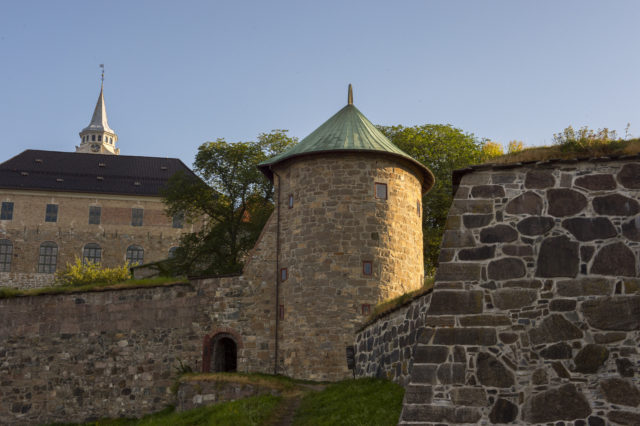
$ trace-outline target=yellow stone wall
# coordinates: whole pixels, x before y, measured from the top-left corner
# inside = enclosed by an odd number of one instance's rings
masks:
[[[54,274],[38,274],[37,269],[40,244],[46,241],[55,242],[58,246],[57,270],[61,269],[68,262],[73,262],[76,257],[82,257],[84,244],[97,243],[102,247],[102,264],[110,267],[124,264],[127,247],[134,244],[144,248],[144,264],[167,258],[170,247],[177,246],[181,233],[192,231],[192,226],[186,223],[182,229],[172,227],[172,220],[165,215],[162,200],[158,197],[145,197],[54,192],[3,190],[0,194],[0,202],[14,202],[13,220],[0,220],[0,239],[10,239],[13,245],[12,271],[0,273],[0,286],[29,288],[52,284]],[[46,204],[58,204],[58,222],[45,222]],[[131,226],[131,208],[144,208],[143,226]],[[101,224],[89,225],[89,206],[101,206]]]
[[[423,279],[423,248],[421,220],[416,204],[421,202],[421,173],[410,163],[390,156],[374,154],[325,154],[294,159],[276,167],[275,183],[280,205],[280,241],[279,268],[287,268],[288,279],[280,284],[279,302],[284,308],[284,317],[279,326],[282,373],[290,376],[311,379],[338,380],[349,376],[345,358],[345,347],[352,343],[354,330],[366,317],[362,312],[362,305],[374,306],[381,301],[420,287]],[[387,200],[375,199],[374,190],[376,182],[387,184],[388,196]],[[372,261],[372,276],[363,275],[363,261]],[[293,195],[293,207],[289,208],[289,195]]]

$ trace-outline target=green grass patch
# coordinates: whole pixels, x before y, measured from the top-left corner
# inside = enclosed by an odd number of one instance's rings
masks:
[[[226,382],[254,384],[270,387],[283,391],[291,391],[297,389],[299,384],[317,384],[320,382],[293,379],[285,376],[260,373],[241,373],[236,372],[232,373],[188,373],[181,376],[177,382],[194,381],[224,381]]]
[[[417,298],[431,291],[433,287],[434,281],[434,277],[427,277],[422,288],[408,292],[391,299],[385,300],[374,307],[370,315],[364,323],[363,327],[369,324],[379,318],[395,310]]]
[[[302,400],[294,420],[294,426],[348,426],[352,425],[373,426],[392,426],[397,424],[401,412],[404,390],[401,386],[385,380],[368,378],[367,379],[349,380],[329,385],[324,391],[308,393]]]
[[[155,278],[137,279],[139,280],[131,279],[117,283],[102,283],[98,282],[80,286],[68,286],[56,285],[52,286],[26,290],[10,288],[0,288],[0,299],[25,296],[47,295],[58,294],[83,292],[96,291],[113,290],[140,287],[150,287],[174,284],[183,283],[188,283],[187,277],[153,277]]]
[[[211,406],[202,407],[182,412],[178,412],[172,407],[138,419],[106,419],[83,424],[87,426],[204,426],[223,425],[246,426],[262,425],[268,421],[274,411],[283,398],[266,394],[230,402],[222,403]],[[62,426],[62,423],[57,423],[50,426]]]

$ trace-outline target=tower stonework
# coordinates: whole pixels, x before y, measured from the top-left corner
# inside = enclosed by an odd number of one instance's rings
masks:
[[[349,104],[292,149],[260,165],[264,173],[273,179],[276,193],[276,242],[278,281],[278,372],[292,377],[320,380],[338,380],[349,376],[345,356],[345,347],[351,344],[355,330],[367,317],[373,307],[381,301],[421,287],[423,282],[422,195],[433,184],[433,176],[426,168],[398,149],[363,116],[353,105]]]

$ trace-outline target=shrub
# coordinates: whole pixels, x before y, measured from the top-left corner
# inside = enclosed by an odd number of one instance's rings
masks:
[[[99,263],[89,262],[84,263],[77,256],[73,264],[67,263],[64,269],[56,273],[56,283],[65,286],[80,286],[95,283],[111,284],[128,280],[130,276],[129,264],[127,263],[119,267],[111,268],[101,267]]]
[[[562,150],[580,153],[588,153],[602,148],[609,145],[616,145],[624,142],[618,136],[615,130],[610,130],[606,128],[596,130],[590,129],[586,126],[577,130],[570,126],[559,133],[554,134],[553,138],[556,145],[559,145]]]

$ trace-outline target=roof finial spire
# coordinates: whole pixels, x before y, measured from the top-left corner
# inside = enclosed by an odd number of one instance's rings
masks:
[[[353,105],[353,95],[352,86],[353,85],[349,84],[348,89],[348,105]]]
[[[103,86],[104,78],[104,64],[101,64],[99,65],[102,70],[101,75],[101,83]]]

